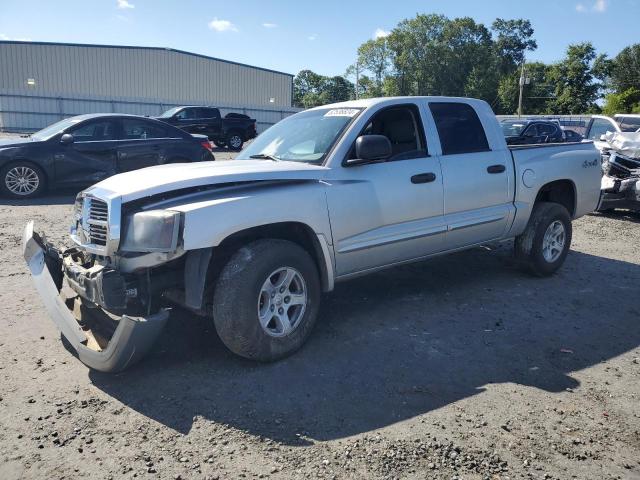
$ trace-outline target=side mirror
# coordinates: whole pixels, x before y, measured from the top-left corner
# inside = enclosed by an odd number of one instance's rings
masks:
[[[68,145],[73,143],[74,142],[74,138],[73,135],[66,133],[68,134],[63,134],[60,139],[60,143],[64,145]]]
[[[347,160],[347,165],[356,165],[370,163],[388,159],[392,154],[392,147],[388,137],[381,135],[365,135],[357,138],[355,144],[356,154],[356,158],[354,159]]]
[[[600,135],[599,140],[603,142],[607,141],[606,140],[606,138],[605,134],[601,134],[603,135]]]

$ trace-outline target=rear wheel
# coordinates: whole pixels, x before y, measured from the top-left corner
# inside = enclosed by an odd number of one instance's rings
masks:
[[[293,353],[306,341],[316,321],[321,293],[318,271],[311,256],[297,244],[285,240],[267,239],[253,242],[239,249],[230,259],[219,275],[215,289],[213,305],[213,316],[216,329],[224,344],[233,352],[244,357],[261,361],[273,361]]]
[[[17,162],[4,167],[0,172],[1,183],[0,187],[3,193],[14,198],[31,198],[40,194],[45,188],[45,177],[43,172],[40,168],[33,164],[28,162]]]
[[[557,271],[564,262],[570,247],[572,236],[572,227],[570,215],[565,207],[557,203],[539,202],[534,207],[526,229],[515,241],[515,255],[532,274],[539,276],[548,276]]]
[[[243,145],[244,141],[242,137],[239,133],[230,133],[226,141],[226,145],[228,145],[229,149],[232,150],[237,151],[241,150]]]

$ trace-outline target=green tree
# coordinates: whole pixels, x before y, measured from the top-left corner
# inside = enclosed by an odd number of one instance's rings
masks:
[[[392,63],[391,52],[388,46],[386,38],[382,37],[373,40],[369,40],[362,44],[358,49],[358,64],[360,69],[371,73],[373,82],[367,94],[370,96],[382,96],[384,79],[388,74]]]
[[[611,62],[610,77],[610,85],[615,92],[621,93],[630,88],[635,88],[640,89],[640,42],[623,49]]]
[[[491,28],[495,35],[494,47],[496,52],[498,68],[501,75],[509,75],[521,65],[524,60],[526,51],[534,51],[537,47],[537,42],[533,38],[534,30],[529,20],[521,19],[516,19],[508,20],[497,18],[493,23]]]
[[[597,111],[598,107],[595,103],[603,86],[598,77],[602,72],[601,66],[605,59],[596,55],[596,51],[591,43],[587,42],[568,46],[565,58],[551,67],[549,74],[549,78],[555,87],[555,99],[552,108],[554,114],[576,114]]]
[[[294,79],[294,104],[300,107],[309,108],[320,105],[348,100],[353,97],[354,85],[342,76],[327,77],[316,73],[310,70],[301,70]]]
[[[612,116],[618,113],[640,113],[640,89],[633,87],[631,87],[620,93],[610,93],[605,96],[605,102],[602,110],[604,114]]]

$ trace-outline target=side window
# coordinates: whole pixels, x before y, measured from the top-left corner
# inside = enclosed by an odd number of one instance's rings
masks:
[[[620,127],[623,132],[634,132],[640,129],[640,118],[636,117],[616,117],[619,123]]]
[[[456,103],[438,102],[429,104],[430,109],[433,116],[441,143],[443,155],[447,155],[467,153],[489,151],[489,148],[484,129],[475,111],[470,105],[463,103]]]
[[[181,120],[186,120],[195,118],[195,113],[193,108],[185,108],[182,110],[177,114],[176,113],[176,118],[180,119]]]
[[[423,129],[418,108],[414,105],[408,105],[385,109],[375,114],[363,129],[361,135],[383,135],[389,139],[392,149],[392,155],[387,161],[401,160],[426,157],[428,153]],[[355,148],[353,148],[350,157],[355,158]]]
[[[590,130],[589,129],[588,139],[595,140],[599,140],[601,136],[609,132],[613,132],[616,130],[609,121],[605,119],[595,118],[592,123]]]
[[[115,123],[111,121],[93,121],[80,126],[68,132],[74,136],[74,141],[79,142],[115,140]]]
[[[538,125],[536,124],[532,124],[527,127],[523,133],[523,136],[529,138],[534,137],[538,135]]]
[[[551,136],[555,134],[556,133],[556,129],[557,128],[552,125],[546,124],[540,124],[539,123],[538,128],[539,135],[544,136]]]
[[[198,118],[208,118],[206,119],[215,118],[219,118],[219,114],[217,110],[213,108],[203,108],[199,109],[201,112],[201,116]]]
[[[167,132],[165,128],[150,122],[136,119],[122,119],[124,139],[142,139],[167,138]]]

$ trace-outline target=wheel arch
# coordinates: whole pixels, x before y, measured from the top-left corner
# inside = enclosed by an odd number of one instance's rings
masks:
[[[557,203],[564,206],[569,213],[572,219],[575,215],[577,202],[577,190],[574,182],[569,179],[559,179],[547,183],[541,186],[536,195],[534,205],[540,202],[546,202]]]
[[[334,286],[334,273],[333,260],[329,246],[323,235],[319,235],[308,225],[301,222],[291,221],[266,224],[237,231],[228,235],[216,246],[193,250],[188,252],[185,266],[185,297],[190,308],[200,309],[204,300],[215,284],[219,274],[230,258],[239,248],[253,241],[261,239],[278,239],[290,241],[300,246],[310,255],[317,267],[323,292],[331,291]],[[204,263],[209,265],[204,269],[200,266]]]

